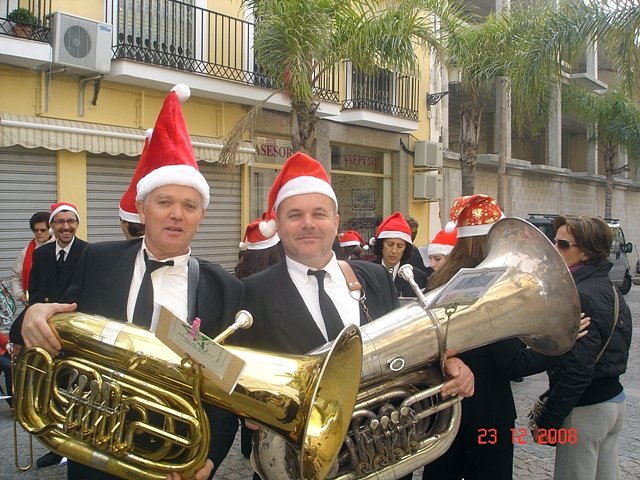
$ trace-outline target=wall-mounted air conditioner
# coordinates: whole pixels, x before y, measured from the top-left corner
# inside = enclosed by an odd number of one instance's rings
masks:
[[[415,143],[414,156],[414,167],[423,168],[425,167],[430,168],[442,168],[443,164],[443,148],[441,143],[435,142],[419,141]]]
[[[113,30],[112,25],[59,12],[55,12],[50,16],[52,31],[53,63],[88,72],[109,73],[111,65],[112,35]]]
[[[436,200],[442,198],[442,175],[429,172],[418,172],[414,174],[413,198],[417,200]]]

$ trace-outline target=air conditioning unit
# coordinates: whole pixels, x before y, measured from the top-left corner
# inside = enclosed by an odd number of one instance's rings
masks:
[[[413,198],[417,200],[434,200],[442,198],[442,175],[428,172],[418,172],[414,175]]]
[[[415,143],[414,156],[414,167],[423,168],[427,167],[430,168],[442,168],[443,164],[443,148],[441,143],[433,142],[419,141]]]
[[[109,73],[111,65],[112,47],[112,34],[113,30],[112,25],[59,12],[54,12],[50,17],[50,24],[52,28],[53,63],[88,72]]]

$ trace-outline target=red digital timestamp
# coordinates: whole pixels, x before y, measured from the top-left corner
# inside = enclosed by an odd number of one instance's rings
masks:
[[[568,444],[573,445],[577,444],[578,436],[576,428],[552,428],[546,429],[540,428],[538,431],[538,444],[545,445]],[[478,434],[477,441],[478,445],[492,445],[498,443],[498,432],[496,428],[478,428]],[[512,444],[524,445],[528,444],[529,439],[533,440],[528,429],[523,426],[518,428],[511,428],[511,440]]]

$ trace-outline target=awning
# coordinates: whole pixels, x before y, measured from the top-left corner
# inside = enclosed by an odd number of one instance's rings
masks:
[[[28,148],[43,148],[51,150],[67,150],[73,152],[80,152],[84,151],[97,154],[124,155],[135,157],[140,155],[144,142],[145,130],[108,125],[5,113],[0,113],[0,148],[18,145]],[[192,135],[191,138],[195,156],[198,161],[218,162],[223,143],[220,139]],[[250,142],[245,142],[236,155],[236,164],[252,164],[255,150]]]

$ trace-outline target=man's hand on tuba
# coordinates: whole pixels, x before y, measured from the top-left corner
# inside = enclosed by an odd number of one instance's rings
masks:
[[[78,306],[74,303],[73,304],[51,303],[37,303],[28,308],[25,314],[22,325],[22,336],[26,347],[38,346],[43,348],[52,355],[57,355],[61,349],[61,345],[48,323],[48,319],[57,313],[74,312]]]
[[[447,358],[445,362],[445,370],[450,378],[443,386],[442,391],[442,395],[459,395],[463,397],[469,397],[474,394],[475,382],[474,375],[468,366],[461,360],[453,355],[458,353],[452,350],[447,350]]]
[[[198,470],[193,478],[193,480],[205,480],[209,478],[209,476],[213,470],[214,466],[213,462],[208,458],[206,462],[202,469]],[[174,472],[167,475],[166,480],[190,480],[192,479],[184,479],[178,472]]]

